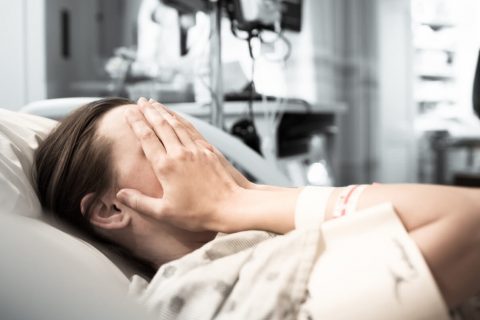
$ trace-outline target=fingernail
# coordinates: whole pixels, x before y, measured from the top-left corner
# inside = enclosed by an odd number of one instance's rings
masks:
[[[141,105],[147,102],[146,98],[142,97],[139,98],[137,103]]]
[[[150,103],[154,103],[156,101],[154,99],[150,98],[149,101]]]

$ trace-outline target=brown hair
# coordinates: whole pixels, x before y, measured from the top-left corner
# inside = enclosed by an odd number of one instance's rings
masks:
[[[42,206],[56,218],[75,228],[84,235],[94,238],[104,243],[111,244],[109,240],[101,238],[95,231],[90,222],[90,214],[91,204],[82,215],[80,207],[81,199],[88,193],[94,193],[93,204],[108,191],[114,185],[114,174],[111,164],[111,143],[104,138],[99,137],[96,133],[99,121],[105,113],[116,107],[134,102],[124,98],[104,98],[90,103],[77,109],[63,120],[40,145],[35,154],[35,160],[34,181],[36,182],[37,192]],[[138,259],[127,253],[125,248],[118,248],[114,249],[130,259]]]
[[[82,231],[90,233],[94,231],[89,221],[90,208],[86,208],[85,216],[80,212],[80,204],[82,197],[89,193],[94,193],[96,199],[92,203],[107,192],[112,185],[114,177],[111,166],[111,149],[109,141],[96,136],[96,131],[99,121],[106,112],[118,106],[133,103],[129,100],[122,98],[105,98],[88,104],[78,109],[65,118],[40,145],[35,154],[35,179],[39,198],[43,207],[60,219]]]

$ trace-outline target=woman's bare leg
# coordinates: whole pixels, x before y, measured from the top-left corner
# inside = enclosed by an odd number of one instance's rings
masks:
[[[474,294],[480,289],[480,190],[454,187],[426,185],[373,185],[366,188],[360,197],[357,209],[364,209],[383,202],[391,202],[394,206],[405,227],[421,251],[449,307],[455,306]],[[327,209],[327,219],[332,217],[334,204],[340,192],[340,189],[335,191],[330,200]]]

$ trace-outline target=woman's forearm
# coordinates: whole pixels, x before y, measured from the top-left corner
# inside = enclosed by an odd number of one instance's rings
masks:
[[[247,189],[242,190],[234,200],[228,204],[228,208],[224,208],[223,210],[230,212],[234,218],[235,222],[226,222],[223,228],[225,232],[235,232],[247,230],[264,230],[282,234],[290,231],[294,229],[294,217],[297,200],[302,188],[283,188],[277,187],[273,188],[261,187],[263,188]]]

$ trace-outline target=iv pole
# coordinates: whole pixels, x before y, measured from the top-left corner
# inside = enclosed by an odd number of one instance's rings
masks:
[[[223,108],[223,103],[224,99],[223,94],[223,85],[222,83],[223,79],[221,53],[221,0],[210,0],[211,9],[210,12],[210,32],[211,36],[210,47],[210,81],[211,91],[210,89],[211,97],[211,124],[223,130],[224,119]]]

